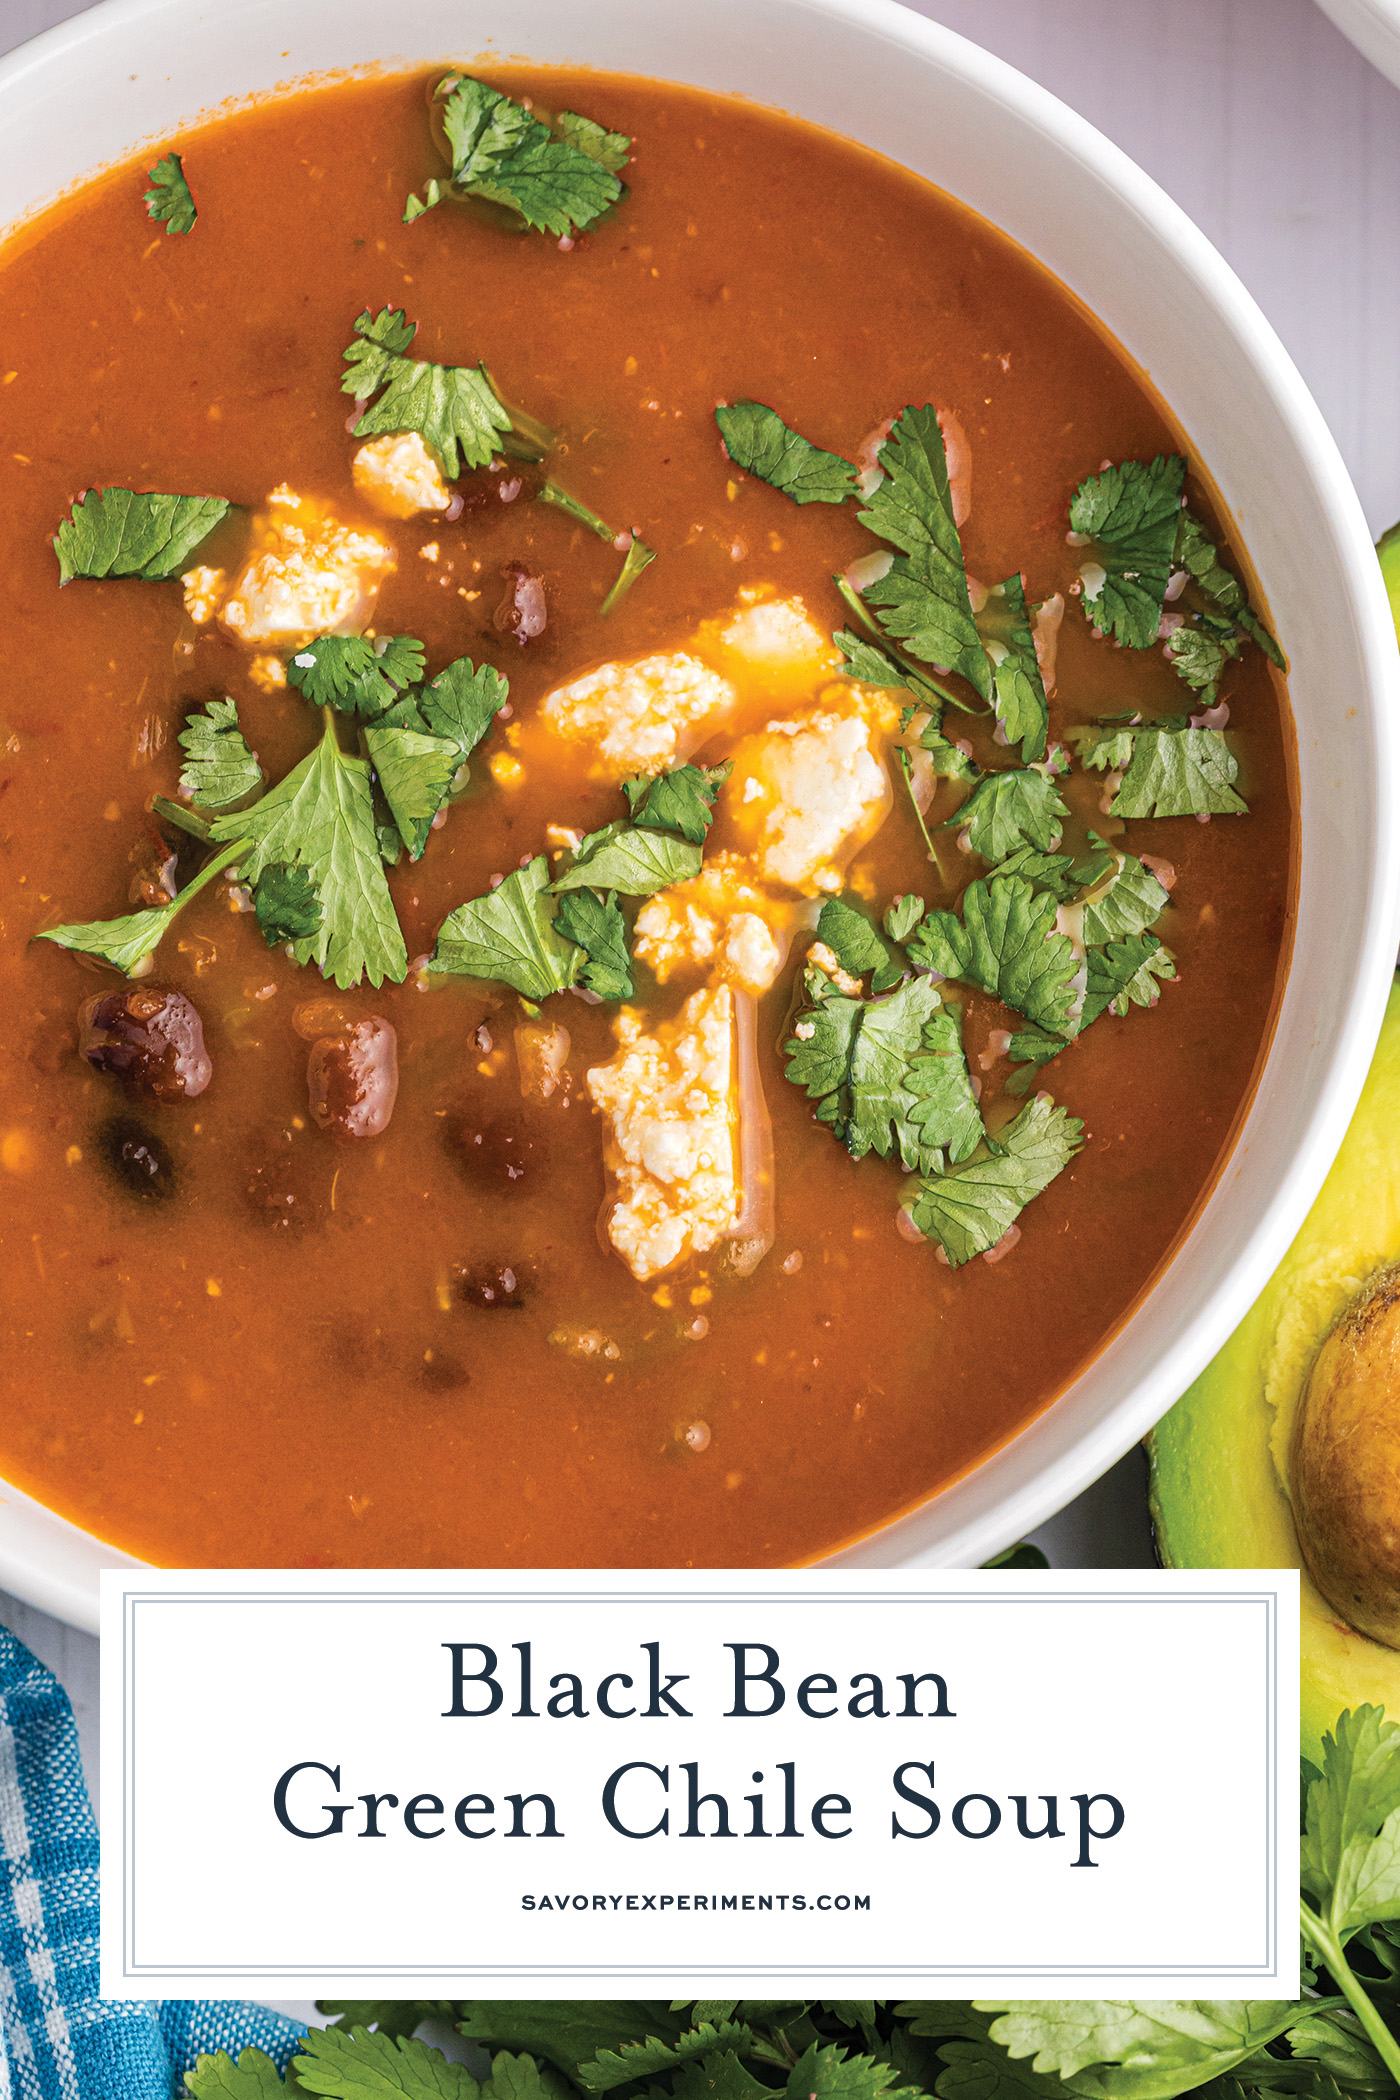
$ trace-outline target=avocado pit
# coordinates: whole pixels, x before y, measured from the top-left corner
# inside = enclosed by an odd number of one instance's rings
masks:
[[[1339,1319],[1317,1352],[1296,1419],[1289,1460],[1295,1521],[1304,1560],[1322,1596],[1351,1627],[1388,1647],[1400,1649],[1400,1262],[1379,1270]]]

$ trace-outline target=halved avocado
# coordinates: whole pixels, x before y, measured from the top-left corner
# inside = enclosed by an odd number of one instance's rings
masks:
[[[1298,1411],[1318,1349],[1379,1269],[1400,1259],[1400,991],[1392,991],[1375,1057],[1351,1126],[1322,1191],[1278,1270],[1234,1335],[1149,1439],[1152,1511],[1162,1557],[1168,1567],[1304,1567],[1288,1489],[1290,1449]],[[1302,1570],[1302,1752],[1319,1763],[1321,1738],[1345,1708],[1372,1703],[1400,1720],[1400,1650],[1369,1639],[1339,1617]]]

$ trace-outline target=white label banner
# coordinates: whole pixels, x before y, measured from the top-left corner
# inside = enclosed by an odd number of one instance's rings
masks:
[[[108,1996],[673,1997],[813,1996],[1289,1998],[1298,1995],[1298,1578],[1296,1572],[630,1571],[122,1571],[103,1575],[103,1993]]]

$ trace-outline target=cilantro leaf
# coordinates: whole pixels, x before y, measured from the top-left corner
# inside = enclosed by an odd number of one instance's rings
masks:
[[[1008,1048],[1008,1055],[1013,1064],[1018,1064],[1023,1068],[1012,1074],[1005,1084],[1004,1091],[1011,1096],[1024,1096],[1038,1079],[1041,1069],[1069,1046],[1066,1037],[1047,1034],[1037,1028],[1013,1033]]]
[[[557,894],[585,886],[643,897],[698,875],[702,864],[703,847],[665,832],[640,829],[616,822],[583,838],[572,865],[550,885]]]
[[[378,2032],[371,2034],[362,2025],[347,2032],[341,2028],[310,2029],[302,2036],[293,2069],[302,2091],[339,2100],[382,2100],[385,2095],[401,2095],[406,2100],[479,2100],[482,2088],[463,2066],[449,2062],[442,2052],[417,2039]]]
[[[141,967],[151,956],[171,924],[184,907],[224,869],[247,851],[247,830],[222,852],[215,855],[170,903],[103,921],[61,925],[35,933],[33,938],[46,940],[73,951],[90,954],[131,976],[144,974]]]
[[[978,986],[1050,1032],[1068,1036],[1074,1025],[1076,961],[1070,940],[1055,930],[1057,903],[1052,893],[1035,891],[1023,877],[995,875],[972,884],[964,894],[962,920],[949,911],[930,912],[910,940],[910,952],[918,965]]]
[[[890,998],[866,1001],[843,996],[815,969],[807,975],[808,1007],[798,1014],[793,1036],[784,1045],[787,1078],[820,1103],[817,1113],[857,1160],[873,1149],[882,1157],[897,1157],[907,1166],[930,1165],[951,1138],[938,1134],[952,1115],[945,1062],[952,1054],[945,1029],[929,1032],[926,1024],[940,1015],[940,995],[926,978],[913,978]],[[913,1069],[920,1052],[926,1052],[938,1069]],[[962,1057],[955,1030],[956,1057]]]
[[[1200,814],[1248,814],[1247,805],[1232,787],[1239,770],[1222,731],[1190,728],[1172,729],[1149,727],[1132,730],[1132,758],[1111,808],[1111,813],[1122,818],[1167,817]]]
[[[843,629],[832,636],[843,657],[843,674],[860,683],[882,689],[915,689],[917,674],[910,672],[882,648],[848,629]]]
[[[551,897],[548,864],[539,854],[523,869],[512,871],[495,889],[456,908],[441,927],[432,957],[424,968],[434,974],[459,974],[504,982],[531,1000],[540,1000],[575,983],[582,959],[580,947],[556,930],[556,908]]]
[[[589,959],[579,972],[582,983],[603,1000],[631,999],[634,992],[625,921],[612,891],[605,898],[589,886],[562,895],[554,920],[560,932],[584,950]]]
[[[361,636],[328,634],[316,638],[293,655],[286,666],[288,683],[314,705],[335,707],[339,711],[372,716],[381,714],[395,703],[402,691],[422,677],[424,662],[423,645],[411,637],[387,637],[375,642]]]
[[[1394,2086],[1385,2065],[1353,2013],[1345,2009],[1309,2012],[1287,2030],[1286,2038],[1296,2057],[1315,2062],[1348,2087],[1383,2092]]]
[[[1307,1789],[1307,1830],[1302,1840],[1300,1881],[1339,1943],[1364,1926],[1378,1920],[1400,1917],[1400,1727],[1387,1719],[1378,1707],[1365,1706],[1340,1715],[1334,1732],[1323,1737],[1323,1772]]]
[[[1033,2057],[1036,2072],[1059,2075],[1078,2094],[1099,2100],[1169,2100],[1235,2068],[1297,2019],[1297,2001],[982,2001],[978,2008],[1003,2014],[991,2023],[990,2036],[1016,2058]]]
[[[996,1246],[1026,1205],[1052,1182],[1081,1148],[1083,1125],[1043,1096],[1036,1096],[998,1136],[998,1151],[949,1172],[924,1176],[909,1214],[918,1229],[941,1245],[950,1265],[955,1268]]]
[[[1159,456],[1150,463],[1126,461],[1082,482],[1070,503],[1070,525],[1080,543],[1089,542],[1091,554],[1081,571],[1084,581],[1082,604],[1093,624],[1127,647],[1148,648],[1157,640],[1176,542],[1186,461],[1180,455]]]
[[[935,776],[974,783],[980,778],[979,768],[974,760],[944,733],[940,723],[935,718],[931,718],[919,732],[919,744],[929,755]]]
[[[1041,2074],[1009,2057],[1004,2049],[987,2040],[958,2040],[947,2042],[939,2052],[944,2068],[937,2077],[936,2090],[940,2100],[1065,2100],[1065,2088],[1058,2079]]]
[[[683,2022],[658,2003],[646,2001],[558,2000],[534,2001],[473,2001],[464,2006],[460,2032],[495,2049],[523,2050],[556,2066],[573,2080],[581,2065],[605,2049],[618,2049],[645,2034],[673,2039],[683,2031]]]
[[[190,713],[178,740],[188,754],[180,776],[179,788],[198,808],[223,809],[253,793],[263,780],[262,770],[240,731],[236,702],[228,698],[208,701],[203,712]]]
[[[1020,743],[1023,763],[1029,765],[1044,758],[1048,741],[1049,711],[1027,607],[1023,578],[1019,573],[991,589],[974,620],[993,670],[992,706],[1009,743]]]
[[[1082,940],[1090,948],[1144,933],[1170,904],[1169,892],[1137,856],[1113,850],[1091,831],[1089,840],[1099,848],[1106,865],[1101,872],[1093,872],[1079,901],[1083,907]]]
[[[743,2048],[752,2040],[752,2031],[746,2024],[725,2019],[715,2024],[703,2020],[672,2043],[650,2035],[623,2046],[619,2051],[601,2049],[594,2059],[579,2066],[577,2081],[586,2093],[598,2095],[652,2073],[673,2070],[685,2062],[726,2049]]]
[[[871,2056],[850,2054],[840,2046],[812,2043],[789,2072],[787,2084],[788,2100],[877,2100],[896,2081],[893,2069],[889,2064]]]
[[[1053,894],[1060,903],[1069,902],[1082,883],[1071,872],[1073,865],[1072,856],[1065,854],[1046,854],[1023,844],[998,864],[996,871],[998,875],[1020,875],[1035,889]]]
[[[331,717],[320,741],[304,760],[247,811],[218,819],[212,827],[213,838],[251,837],[255,844],[243,867],[243,879],[256,885],[264,869],[273,865],[305,868],[313,883],[324,913],[317,933],[296,940],[296,961],[312,960],[344,990],[357,985],[365,975],[376,988],[386,979],[402,981],[408,965],[403,938],[384,876],[375,828],[369,769],[364,759],[340,750]]]
[[[884,915],[883,924],[884,930],[891,940],[898,942],[905,941],[923,915],[925,908],[924,900],[916,894],[908,893],[895,899]]]
[[[841,967],[852,976],[861,977],[873,970],[872,991],[880,992],[899,982],[905,974],[904,968],[892,958],[890,949],[863,915],[835,898],[828,898],[823,904],[816,927],[816,938],[831,949]]]
[[[605,543],[612,544],[618,535],[598,514],[552,479],[547,479],[538,490],[535,500],[559,509],[583,525]]]
[[[992,670],[973,619],[960,540],[953,515],[943,438],[932,406],[905,408],[878,454],[885,478],[859,513],[862,524],[901,550],[885,577],[865,587],[865,604],[878,608],[881,626],[921,660],[960,672],[985,701],[992,696]]]
[[[1228,624],[1201,616],[1198,623],[1186,622],[1172,631],[1163,650],[1173,668],[1186,684],[1199,694],[1204,705],[1213,705],[1225,664],[1239,655],[1240,641]]]
[[[732,770],[732,760],[713,767],[686,765],[655,777],[640,776],[624,780],[623,787],[629,802],[634,825],[676,831],[692,843],[703,844],[713,819],[713,805],[719,788]]]
[[[304,868],[271,865],[264,869],[257,882],[253,896],[255,912],[266,943],[271,948],[288,941],[310,940],[317,932],[324,916],[311,877]]]
[[[1131,762],[1133,747],[1133,729],[1114,724],[1097,724],[1069,730],[1068,734],[1084,767],[1094,771],[1126,770]]]
[[[194,2068],[185,2074],[184,2085],[193,2100],[282,2100],[286,2090],[283,2080],[272,2059],[259,2049],[247,2047],[240,2052],[236,2063],[222,2050],[213,2055],[201,2054]]]
[[[404,725],[371,722],[364,731],[366,751],[404,846],[413,860],[421,857],[435,816],[442,806],[462,759],[456,742]]]
[[[358,437],[413,431],[438,455],[446,478],[456,479],[464,462],[469,469],[486,466],[498,448],[500,435],[511,430],[511,417],[497,395],[483,367],[447,366],[403,354],[416,333],[417,323],[407,323],[403,311],[385,308],[372,318],[367,308],[354,322],[355,340],[342,355],[351,368],[342,381],[342,390],[364,405],[378,392],[380,398],[359,417],[353,433]]]
[[[732,2050],[711,2054],[683,2065],[676,2076],[672,2091],[672,2100],[771,2100],[771,2089],[752,2076]]]
[[[1000,862],[1018,848],[1027,844],[1045,853],[1058,844],[1061,834],[1060,820],[1069,813],[1052,777],[1034,768],[987,773],[980,778],[967,801],[944,824],[966,831],[969,847],[989,862]]]
[[[155,223],[165,222],[167,234],[187,234],[193,229],[198,214],[183,171],[181,155],[171,153],[160,160],[147,174],[152,186],[144,195],[148,216]]]
[[[496,713],[506,704],[509,692],[508,680],[496,669],[486,664],[476,668],[469,657],[464,656],[451,663],[428,684],[418,699],[422,716],[431,734],[454,741],[462,763],[486,734]]]
[[[955,1163],[969,1158],[986,1134],[962,1044],[961,1026],[956,1010],[946,1007],[928,1018],[922,1033],[920,1054],[910,1060],[904,1084],[916,1099],[908,1119],[919,1135],[924,1159],[941,1169],[944,1154]]]
[[[572,112],[560,112],[556,120],[557,131],[565,141],[613,173],[619,175],[628,164],[631,156],[632,140],[628,135],[610,131],[592,120]]]
[[[736,467],[761,479],[801,505],[813,502],[842,503],[856,492],[856,469],[842,457],[821,449],[790,428],[773,408],[748,400],[717,406],[715,413],[728,456]]]
[[[1286,670],[1286,661],[1276,639],[1251,610],[1242,585],[1220,560],[1219,553],[1200,520],[1187,508],[1181,509],[1173,555],[1174,566],[1185,570],[1191,581],[1214,608],[1250,636],[1279,670]]]
[[[1175,978],[1175,959],[1156,936],[1149,933],[1087,951],[1087,983],[1079,1030],[1080,1033],[1106,1010],[1125,1017],[1130,1004],[1149,1006],[1155,1004],[1160,992],[1159,980]]]
[[[440,81],[436,96],[443,106],[443,128],[453,162],[450,183],[428,182],[424,201],[410,195],[403,217],[408,224],[449,195],[479,197],[515,209],[530,226],[561,236],[590,226],[625,193],[616,171],[626,165],[631,143],[623,134],[609,132],[572,112],[560,118],[558,136],[521,106],[477,78],[452,74]]]
[[[136,577],[145,580],[167,580],[181,573],[194,550],[223,519],[230,507],[226,499],[110,488],[89,490],[73,502],[69,516],[59,525],[54,543],[60,569],[60,585],[79,578]]]

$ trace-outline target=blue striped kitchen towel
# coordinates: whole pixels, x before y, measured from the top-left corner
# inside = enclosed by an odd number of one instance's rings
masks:
[[[9,1632],[0,1627],[0,2100],[170,2100],[199,2053],[257,2045],[284,2067],[303,2028],[256,2005],[215,2001],[157,2005],[98,1998],[98,1834],[81,1766],[77,1733],[68,1698],[54,1676]]]

